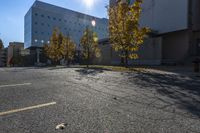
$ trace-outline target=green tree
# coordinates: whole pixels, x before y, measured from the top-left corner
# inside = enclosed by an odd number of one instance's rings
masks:
[[[100,57],[100,50],[98,46],[98,37],[96,33],[91,30],[87,27],[86,30],[85,30],[80,42],[81,44],[83,57],[87,60],[87,67],[89,67],[90,62],[91,58],[96,57]]]
[[[0,38],[0,50],[4,48],[3,42]]]
[[[53,61],[53,64],[58,64],[58,63],[62,58],[61,46],[63,38],[63,36],[60,32],[59,33],[57,29],[54,29],[53,33],[50,40],[50,44],[48,46],[47,43],[44,47],[44,50],[47,57]]]
[[[68,66],[70,62],[74,57],[75,53],[75,44],[69,36],[65,36],[67,37],[63,37],[61,48],[61,51],[63,56],[65,60],[66,61],[67,61]]]
[[[128,59],[137,59],[138,57],[137,51],[138,51],[140,47],[143,43],[147,33],[150,32],[150,29],[146,27],[140,27],[139,21],[140,19],[142,8],[141,9],[142,0],[137,0],[132,4],[129,3],[122,0],[120,1],[119,1],[117,5],[109,8],[109,31],[110,41],[112,46],[115,51],[119,51],[120,55],[121,58],[125,65],[128,66]]]

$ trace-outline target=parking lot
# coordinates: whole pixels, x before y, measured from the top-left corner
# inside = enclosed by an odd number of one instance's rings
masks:
[[[193,75],[188,75],[183,73],[152,70],[139,72],[140,71],[130,72],[117,72],[99,69],[71,68],[0,68],[0,133],[60,133],[62,132],[77,133],[145,133],[149,132],[156,133],[200,133],[200,78]],[[62,130],[55,130],[56,124],[65,123],[66,127]]]

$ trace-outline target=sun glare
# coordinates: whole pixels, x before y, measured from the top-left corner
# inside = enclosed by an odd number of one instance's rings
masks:
[[[94,4],[95,0],[82,0],[83,4],[88,8],[92,8]]]

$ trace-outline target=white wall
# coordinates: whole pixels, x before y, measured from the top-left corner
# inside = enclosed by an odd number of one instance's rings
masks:
[[[179,30],[183,30],[188,28],[188,4],[189,0],[143,0],[144,2],[142,6],[143,6],[143,10],[141,18],[141,26],[147,26],[154,30],[159,32],[160,33],[165,33]],[[117,0],[110,0],[110,4],[113,5],[116,1]],[[134,0],[131,1],[134,2]]]
[[[144,0],[143,7],[143,11],[141,19],[141,25],[144,26],[148,26],[157,31],[160,33],[164,33],[169,32],[180,30],[187,29],[188,25],[188,0]]]

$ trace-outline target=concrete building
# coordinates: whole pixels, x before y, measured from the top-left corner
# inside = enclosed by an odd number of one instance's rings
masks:
[[[100,39],[108,37],[108,31],[107,27],[108,23],[108,20],[104,18],[99,18],[92,16],[84,14],[67,9],[53,5],[49,4],[36,0],[25,16],[25,29],[24,34],[25,48],[36,47],[42,47],[44,43],[45,44],[49,43],[52,32],[55,28],[57,28],[65,35],[69,35],[77,45],[78,47],[80,40],[81,36],[83,35],[83,32],[87,26],[91,27],[98,35]],[[92,27],[91,21],[93,20],[96,22],[96,26]]]
[[[4,48],[0,50],[0,67],[5,67],[6,66],[7,58],[7,48]]]
[[[152,31],[156,31],[157,34],[151,38],[153,43],[150,49],[156,52],[161,54],[160,59],[160,63],[168,64],[191,63],[194,58],[200,56],[200,1],[198,0],[144,0],[143,7],[142,15],[140,21],[140,26],[146,26],[151,27]],[[145,61],[150,62],[152,61],[148,61],[150,56],[153,57],[154,52],[147,50],[143,50],[151,45],[144,45],[140,51],[142,56],[140,60],[143,60],[145,65]],[[119,0],[110,0],[110,6],[115,6]],[[156,58],[153,64],[156,63],[158,58]],[[154,42],[153,40],[161,40]],[[135,1],[131,0],[131,3]],[[151,52],[152,54],[148,53]]]
[[[24,43],[18,42],[10,42],[8,47],[7,50],[7,66],[11,66],[18,65],[18,62],[20,62],[19,60],[23,59],[21,57],[21,52],[25,51],[24,50]]]

